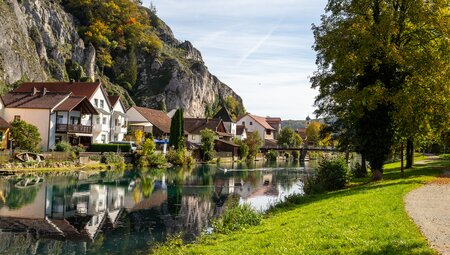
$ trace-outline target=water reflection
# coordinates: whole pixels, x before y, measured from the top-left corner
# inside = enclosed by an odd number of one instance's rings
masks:
[[[304,167],[296,163],[277,163],[269,165],[255,163],[249,164],[242,164],[217,166],[203,165],[190,169],[138,169],[134,171],[118,172],[112,171],[91,175],[82,172],[72,176],[46,176],[42,182],[24,186],[16,185],[24,180],[19,178],[0,179],[0,254],[110,254],[146,252],[154,243],[163,241],[168,234],[183,232],[185,239],[192,240],[207,227],[211,219],[224,212],[227,199],[235,197],[242,203],[249,203],[258,210],[266,210],[271,203],[281,200],[286,195],[303,192],[301,178],[305,175]]]

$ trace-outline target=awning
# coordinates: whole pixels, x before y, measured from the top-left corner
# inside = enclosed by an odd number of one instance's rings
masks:
[[[73,135],[79,137],[93,137],[93,134],[81,133],[68,133],[68,135]]]
[[[104,115],[110,115],[112,114],[108,112],[101,108],[96,108],[96,110],[100,113]]]
[[[114,115],[118,115],[125,118],[127,118],[129,117],[125,114],[120,112],[114,111],[113,115],[114,113]]]

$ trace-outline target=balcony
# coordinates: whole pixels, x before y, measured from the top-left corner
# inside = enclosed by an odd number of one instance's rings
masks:
[[[127,126],[115,126],[115,130],[114,131],[116,134],[121,133],[122,133],[126,134],[127,132]]]
[[[69,132],[74,133],[80,133],[91,134],[92,132],[92,127],[90,126],[81,125],[67,124],[57,124],[56,127],[56,132],[65,133]]]

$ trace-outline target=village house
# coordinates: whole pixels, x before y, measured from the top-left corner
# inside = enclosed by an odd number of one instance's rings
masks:
[[[205,129],[209,129],[215,132],[215,138],[224,140],[228,141],[232,139],[232,135],[228,133],[222,120],[218,119],[198,118],[184,118],[184,129],[187,136],[186,142],[197,144],[201,144],[201,131]]]
[[[152,133],[155,138],[160,139],[164,139],[169,137],[170,131],[171,119],[165,112],[153,109],[141,107],[134,106],[127,110],[126,114],[128,118],[129,132],[133,133],[137,130],[141,130],[145,133]]]
[[[241,141],[245,140],[247,137],[248,136],[247,133],[246,127],[243,125],[237,125],[236,128],[236,138]]]
[[[35,88],[39,91],[46,91],[56,93],[71,93],[71,96],[80,98],[85,97],[94,106],[96,113],[90,120],[87,115],[77,115],[76,111],[70,112],[65,109],[60,110],[57,116],[57,122],[61,125],[92,125],[92,131],[84,130],[83,133],[77,132],[78,136],[79,137],[92,137],[92,143],[107,143],[114,139],[116,136],[113,131],[111,121],[113,121],[113,107],[110,102],[107,93],[100,82],[32,82],[28,83],[24,83],[18,88],[13,91],[17,93],[25,93],[30,91]],[[118,139],[126,133],[124,129],[120,129],[117,135]],[[87,142],[87,138],[81,139]],[[124,114],[121,118],[126,118]],[[58,136],[63,139],[65,137]]]
[[[260,137],[265,143],[267,142],[271,142],[275,141],[275,137],[274,135],[276,130],[267,122],[265,117],[262,117],[250,114],[246,114],[237,121],[237,124],[240,125],[245,126],[248,135],[248,133],[258,132],[258,133]]]
[[[278,136],[281,132],[282,127],[281,126],[281,122],[282,122],[281,118],[277,117],[266,117],[265,119],[268,124],[274,129],[274,137],[276,140]]]
[[[112,107],[112,116],[111,127],[110,140],[113,141],[123,141],[125,136],[127,133],[128,118],[125,113],[126,111],[124,106],[119,97],[120,96],[109,96],[108,98],[110,103]]]
[[[41,137],[40,148],[45,151],[53,148],[59,141],[67,141],[73,144],[81,143],[86,145],[90,145],[92,141],[92,125],[93,115],[99,114],[94,107],[85,96],[76,96],[69,92],[55,92],[49,91],[45,88],[39,90],[35,87],[31,87],[29,91],[23,89],[5,94],[0,103],[0,114],[6,122],[11,122],[15,120],[22,120],[37,127]]]
[[[236,123],[231,116],[231,115],[228,111],[224,105],[213,117],[213,119],[218,119],[222,120],[225,126],[227,133],[231,134],[234,138],[235,137],[237,132],[236,128],[237,124]]]

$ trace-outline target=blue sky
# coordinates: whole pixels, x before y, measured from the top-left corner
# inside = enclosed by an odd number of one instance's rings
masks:
[[[315,53],[311,48],[314,42],[311,27],[312,23],[318,24],[327,1],[323,0],[281,0],[275,1],[255,0],[144,0],[144,5],[149,6],[151,1],[156,7],[158,16],[170,26],[178,39],[191,41],[195,47],[201,51],[204,60],[210,72],[232,88],[243,98],[247,111],[257,115],[266,116],[277,116],[283,119],[304,119],[308,114],[312,116],[314,109],[313,104],[317,91],[311,89],[309,78],[316,69],[315,62]]]

